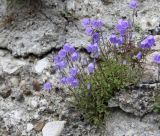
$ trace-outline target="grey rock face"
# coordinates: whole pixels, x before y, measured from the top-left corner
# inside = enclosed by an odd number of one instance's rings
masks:
[[[157,126],[156,122],[152,123],[149,121],[150,119],[151,118],[153,119],[153,116],[149,117],[146,118],[146,121],[140,121],[140,119],[136,117],[127,115],[121,112],[116,111],[116,112],[113,113],[110,118],[109,117],[106,123],[106,131],[104,135],[107,136],[158,136],[160,135],[160,131],[158,127]]]
[[[152,111],[154,106],[153,107],[154,101],[154,93],[155,93],[153,88],[142,87],[140,88],[135,88],[131,89],[123,90],[117,93],[116,93],[115,97],[112,98],[109,102],[109,107],[119,107],[124,111],[128,113],[131,113],[137,116],[141,116],[140,117],[146,114],[151,112]]]
[[[0,38],[1,36],[0,43],[0,47],[1,47],[5,48],[11,51],[14,56],[28,56],[29,54],[33,54],[37,56],[40,56],[53,49],[58,48],[64,44],[65,40],[64,36],[65,32],[65,25],[66,21],[61,15],[61,14],[63,7],[61,7],[62,3],[54,1],[53,3],[49,3],[52,5],[47,5],[49,4],[48,2],[44,2],[45,9],[41,8],[42,9],[37,11],[33,11],[30,9],[26,9],[23,7],[24,12],[23,13],[19,12],[15,14],[17,14],[12,23],[7,25],[7,29],[3,29]],[[15,13],[13,11],[13,17]],[[51,6],[55,6],[54,8]]]
[[[22,135],[27,136],[42,136],[44,132],[48,135],[47,131],[44,130],[47,126],[43,129],[45,123],[55,120],[66,120],[66,124],[61,135],[64,136],[76,136],[80,135],[87,136],[100,136],[104,135],[109,136],[159,136],[158,124],[156,124],[154,120],[158,121],[160,118],[153,116],[148,117],[148,115],[144,117],[146,119],[141,122],[139,118],[132,115],[142,116],[153,110],[153,103],[152,99],[154,91],[151,89],[131,89],[117,93],[109,102],[109,107],[119,107],[124,111],[133,114],[129,115],[117,111],[111,114],[113,115],[106,121],[106,126],[105,135],[95,131],[97,130],[92,126],[88,125],[82,116],[78,111],[74,111],[66,101],[69,99],[67,95],[67,89],[63,90],[55,88],[59,86],[58,81],[59,75],[56,73],[51,73],[52,60],[52,56],[55,52],[54,51],[62,47],[65,42],[69,42],[74,46],[80,48],[86,46],[90,41],[90,37],[86,36],[80,22],[81,19],[87,17],[103,19],[107,33],[105,36],[106,39],[117,21],[117,20],[123,16],[127,16],[133,11],[129,9],[127,4],[130,0],[47,0],[42,0],[42,7],[33,10],[27,6],[17,7],[15,8],[19,10],[6,10],[6,5],[0,0],[0,20],[3,19],[0,23],[0,105],[0,136],[5,136],[9,135],[14,136]],[[135,20],[137,27],[139,27],[140,33],[156,27],[159,22],[159,17],[160,1],[156,0],[146,0],[139,4],[138,16]],[[151,59],[152,53],[147,58],[145,69],[146,76],[142,80],[143,83],[153,83],[152,86],[155,86],[154,82],[157,80],[157,66],[152,64]],[[51,81],[54,87],[53,91],[48,92],[40,89],[45,81]],[[14,20],[4,25],[4,19],[5,11],[9,16],[13,13]],[[154,50],[159,50],[159,46],[155,46]],[[159,39],[157,35],[157,45],[159,45]],[[13,56],[20,56],[20,58],[15,59]],[[107,2],[113,2],[110,4]],[[53,132],[50,128],[51,133]]]
[[[23,67],[27,65],[25,62],[19,60],[13,59],[15,60],[12,60],[8,58],[0,57],[0,63],[1,69],[0,70],[4,72],[2,73],[11,74],[15,74],[17,71],[17,73],[20,72],[20,71]]]

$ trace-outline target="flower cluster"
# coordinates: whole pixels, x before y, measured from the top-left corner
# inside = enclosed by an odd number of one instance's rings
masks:
[[[100,54],[99,50],[101,49],[99,48],[101,36],[100,35],[101,28],[102,28],[104,24],[101,20],[96,19],[92,19],[86,18],[81,21],[82,25],[85,29],[85,33],[90,36],[91,36],[91,42],[87,47],[86,49],[88,53],[90,53],[94,56],[92,57],[98,58],[98,57]]]
[[[93,44],[89,44],[86,49],[88,53],[92,53],[95,58],[98,58],[99,54],[99,47],[97,43]]]
[[[77,75],[78,75],[80,70],[77,65],[76,67],[73,62],[75,62],[81,59],[78,52],[77,52],[75,48],[71,45],[67,43],[63,46],[63,47],[53,59],[54,63],[54,65],[57,69],[58,70],[62,73],[62,77],[60,79],[60,83],[67,86],[71,87],[72,89],[76,88],[79,84],[80,79],[79,78]],[[87,65],[86,70],[87,68],[87,73],[90,74],[94,72],[94,63],[87,64],[89,63],[87,61],[83,59],[84,62],[82,62],[86,64],[84,65]],[[93,53],[97,53],[98,49],[98,47],[97,43],[94,44],[87,47],[88,52]],[[69,68],[69,72],[68,70],[67,74],[65,68]]]
[[[58,55],[53,58],[54,64],[57,69],[63,72],[64,72],[64,68],[65,68],[70,65],[72,65],[72,63],[79,60],[79,54],[73,46],[67,43],[66,43],[63,47],[58,53]],[[75,66],[74,68],[70,68],[69,70],[69,74],[64,76],[60,79],[60,82],[63,84],[67,84],[73,88],[75,88],[78,84],[78,78],[77,80],[76,75],[78,74],[78,70]]]
[[[115,35],[117,34],[112,34],[109,38],[110,43],[114,44],[115,45],[120,45],[124,44],[124,40],[127,33],[127,31],[129,27],[129,22],[123,19],[120,19],[118,22],[118,24],[116,24],[115,29],[119,34],[119,36]]]
[[[101,42],[100,41],[100,36],[99,32],[103,26],[105,24],[100,20],[96,19],[92,19],[86,18],[81,21],[82,25],[85,29],[85,33],[90,36],[92,37],[92,44],[97,43]]]
[[[86,30],[86,32],[85,30],[86,34],[90,35],[94,33],[94,30],[97,30],[103,27],[104,24],[101,20],[95,19],[86,18],[81,21],[82,25]]]
[[[68,59],[69,60],[73,62],[78,60],[78,56],[79,56],[74,47],[73,47],[69,44],[68,43],[64,45],[63,49],[61,49],[58,53],[58,55],[53,58],[53,59],[56,69],[62,70],[67,67],[68,63]]]
[[[115,27],[118,32],[119,32],[121,36],[125,36],[126,32],[129,27],[129,25],[128,21],[127,21],[124,19],[120,19],[118,22],[118,23]]]
[[[110,42],[115,45],[122,45],[124,42],[124,37],[120,36],[122,37],[118,37],[114,34],[112,34],[109,39]]]

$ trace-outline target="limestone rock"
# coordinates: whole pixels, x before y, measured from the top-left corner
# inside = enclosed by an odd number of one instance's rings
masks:
[[[34,68],[36,73],[41,74],[42,74],[43,71],[50,66],[49,63],[48,59],[46,58],[40,60],[35,64]]]
[[[33,124],[29,123],[27,125],[27,132],[31,131],[33,128]]]
[[[148,120],[150,120],[148,116],[147,121],[142,121],[138,118],[134,116],[129,116],[122,112],[116,111],[117,112],[113,112],[110,117],[106,120],[106,131],[104,135],[107,136],[159,136],[160,132],[160,130],[158,128],[157,123],[153,121],[152,123]],[[152,119],[154,118],[152,117],[151,117]]]
[[[54,121],[52,122],[48,122],[44,127],[42,131],[43,136],[60,136],[61,133],[64,127],[65,121]]]
[[[0,57],[0,66],[2,66],[3,73],[4,72],[8,74],[13,74],[14,72],[14,74],[18,73],[21,69],[22,68],[28,64],[26,63],[23,61],[22,61],[15,59],[11,58],[13,59]]]
[[[141,116],[140,117],[146,114],[151,112],[153,109],[154,102],[153,99],[154,94],[154,90],[153,88],[145,87],[137,87],[132,89],[132,88],[125,90],[119,91],[121,92],[116,93],[115,97],[111,98],[111,100],[109,102],[109,107],[119,107],[124,111],[128,113],[131,113],[137,116]]]

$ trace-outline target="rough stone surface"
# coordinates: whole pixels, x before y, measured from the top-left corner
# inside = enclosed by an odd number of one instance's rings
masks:
[[[62,5],[64,5],[63,2],[59,2],[55,0],[51,3],[50,4],[48,0],[43,2],[45,8],[41,7],[41,11],[35,11],[31,9],[26,9],[27,7],[23,8],[25,9],[19,9],[24,11],[23,12],[13,13],[14,21],[10,22],[8,22],[8,25],[4,20],[4,26],[2,24],[2,28],[7,25],[6,29],[2,29],[1,32],[0,47],[5,48],[11,51],[14,56],[28,56],[29,54],[33,54],[39,56],[40,56],[53,49],[57,48],[62,45],[63,42],[64,44],[65,24],[66,20],[61,16],[61,14],[63,7]]]
[[[27,132],[31,131],[33,129],[33,125],[30,123],[28,123],[27,126]]]
[[[106,126],[103,133],[98,131],[86,122],[81,114],[66,102],[71,99],[67,94],[67,89],[63,90],[59,89],[58,78],[59,76],[52,67],[52,58],[59,48],[61,48],[65,42],[69,42],[74,46],[80,48],[86,46],[89,42],[90,38],[84,34],[84,28],[82,28],[80,20],[85,17],[98,18],[104,20],[106,32],[105,38],[112,32],[111,30],[119,18],[127,16],[133,12],[127,8],[129,0],[46,0],[42,0],[42,3],[35,3],[31,6],[23,4],[21,5],[15,5],[12,7],[6,7],[6,0],[0,0],[0,136],[43,136],[42,131],[46,128],[47,122],[52,122],[53,120],[66,121],[61,136],[104,136],[159,136],[160,134],[158,127],[160,122],[160,117],[152,113],[153,107],[153,103],[152,98],[155,92],[150,89],[131,89],[117,93],[114,98],[110,100],[109,105],[113,108],[118,107],[125,112],[124,113],[117,111],[113,112],[106,122]],[[149,29],[153,29],[159,25],[160,20],[159,16],[160,2],[159,0],[138,0],[140,1],[137,18],[135,18],[136,25],[138,29],[137,32],[146,35]],[[147,75],[142,78],[142,83],[155,87],[157,79],[157,75],[158,67],[150,61],[154,53],[147,55],[144,74]],[[43,83],[47,81],[53,82],[53,91],[44,91],[42,88]],[[156,45],[154,48],[159,54],[160,41],[159,35],[156,35]],[[139,34],[138,38],[142,36]]]
[[[150,88],[144,85],[141,87],[136,88],[132,88],[125,90],[123,90],[117,93],[116,93],[115,97],[111,98],[111,100],[109,102],[109,107],[119,107],[124,111],[128,113],[131,113],[137,116],[139,116],[141,117],[148,113],[149,113],[153,110],[154,100],[154,95],[155,93],[154,88]]]
[[[127,115],[121,112],[120,112],[116,111],[118,112],[113,113],[111,117],[107,120],[106,127],[106,131],[104,135],[107,136],[158,136],[160,135],[160,131],[157,125],[158,125],[157,123],[153,121],[154,116],[149,116],[144,120],[146,121],[142,120],[142,121],[138,118],[133,116]],[[152,123],[151,121],[152,119]]]
[[[3,73],[12,74],[17,72],[21,72],[20,71],[22,68],[23,67],[28,64],[25,63],[25,62],[18,60],[14,60],[16,59],[12,60],[8,58],[0,57],[0,59],[1,71],[5,72]]]

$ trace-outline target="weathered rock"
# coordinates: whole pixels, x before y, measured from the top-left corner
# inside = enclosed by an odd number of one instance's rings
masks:
[[[14,90],[11,95],[11,99],[14,100],[18,101],[19,102],[24,102],[24,97],[22,91],[17,89],[14,89]]]
[[[33,99],[32,101],[31,99],[31,105],[29,105],[33,108],[37,108],[38,106],[38,101]]]
[[[44,127],[42,131],[43,136],[60,136],[61,133],[64,127],[65,121],[54,121],[52,122],[48,122]]]
[[[43,119],[48,122],[51,122],[53,118],[64,120],[67,120],[67,124],[61,136],[82,135],[101,136],[102,134],[97,134],[95,129],[88,125],[81,114],[76,111],[69,110],[65,101],[68,97],[64,91],[64,97],[59,97],[60,92],[56,93],[53,91],[48,92],[44,91],[40,91],[40,87],[33,86],[33,80],[37,80],[40,86],[45,80],[50,80],[53,82],[53,86],[58,86],[57,78],[60,76],[55,73],[49,78],[50,72],[45,72],[48,70],[47,63],[51,64],[48,60],[48,54],[54,53],[54,49],[60,49],[65,42],[69,42],[74,46],[80,48],[87,45],[90,41],[90,37],[84,34],[84,29],[81,25],[80,20],[85,17],[98,18],[104,21],[107,32],[105,39],[111,32],[111,30],[117,22],[119,18],[127,16],[133,11],[128,8],[128,2],[131,0],[113,0],[112,4],[107,4],[110,0],[42,0],[42,4],[41,8],[32,9],[23,5],[23,8],[17,7],[13,14],[14,20],[1,27],[1,21],[0,24],[0,48],[2,48],[2,52],[0,52],[0,76],[3,77],[0,81],[0,89],[6,79],[13,88],[17,90],[23,90],[25,100],[23,103],[17,102],[17,99],[4,99],[0,96],[0,118],[2,117],[3,121],[0,120],[0,135],[4,136],[11,135],[16,136],[20,135],[37,136],[42,135],[41,131],[44,125],[37,125],[37,131],[31,131],[32,125],[28,125],[28,131],[26,128],[27,122],[31,122],[34,126],[39,120]],[[106,133],[107,136],[132,135],[143,136],[143,135],[150,136],[158,136],[159,132],[157,126],[159,125],[152,125],[156,122],[149,123],[147,122],[140,122],[138,118],[125,114],[113,113],[113,118],[108,120],[106,128],[109,133]],[[151,99],[153,95],[152,95],[151,90],[143,91],[128,90],[120,93],[115,96],[116,100],[112,101],[112,106],[115,107],[119,106],[125,111],[136,115],[141,116],[151,111],[152,107]],[[159,22],[159,14],[160,2],[157,0],[143,0],[143,3],[139,4],[140,8],[138,8],[138,16],[134,19],[140,29],[140,32],[155,28]],[[145,69],[147,76],[142,79],[144,83],[152,82],[154,87],[157,79],[157,66],[147,62]],[[0,5],[0,19],[5,11],[5,5]],[[12,56],[23,56],[21,57],[29,56],[29,60],[27,57],[25,59],[8,57],[11,53]],[[9,17],[14,10],[7,10]],[[19,83],[14,79],[14,77],[18,78]],[[159,42],[158,38],[156,38],[156,42]],[[159,46],[154,47],[159,50]],[[23,133],[19,134],[18,130]],[[25,66],[29,63],[29,67]],[[27,96],[32,93],[33,95]],[[46,59],[48,61],[42,61]]]
[[[1,67],[3,72],[4,74],[4,72],[8,74],[15,74],[19,72],[20,72],[21,68],[22,68],[28,64],[26,62],[11,58],[6,58],[0,57],[0,65],[3,67]]]
[[[4,50],[0,50],[0,57],[3,57],[9,53],[9,52]]]
[[[151,17],[146,14],[144,17],[140,18],[139,22],[138,20],[140,26],[143,31],[147,31],[151,29],[153,29],[157,26],[159,26],[159,23],[160,19],[158,17],[154,16]]]
[[[27,132],[31,131],[33,128],[33,124],[29,123],[27,125]]]
[[[18,77],[12,77],[9,81],[11,84],[11,86],[16,87],[18,87],[19,83],[19,81]]]
[[[35,64],[34,69],[36,73],[41,74],[42,74],[42,73],[46,68],[50,67],[50,64],[48,59],[47,58],[43,58],[45,59],[40,60]]]
[[[154,100],[153,102],[154,93],[154,89],[152,88],[143,87],[140,87],[136,88],[130,89],[119,91],[121,92],[116,93],[115,97],[111,98],[111,99],[108,104],[109,104],[109,107],[119,107],[124,111],[128,113],[131,113],[137,116],[142,116],[146,114],[151,112],[153,110]]]
[[[38,11],[34,11],[25,5],[23,5],[23,13],[15,11],[17,15],[13,23],[7,26],[12,29],[12,33],[10,33],[10,29],[7,29],[3,31],[0,35],[1,39],[0,40],[0,47],[6,48],[7,49],[11,51],[14,56],[28,56],[29,54],[33,54],[37,56],[40,56],[46,53],[51,51],[54,48],[59,48],[65,41],[64,35],[65,31],[65,24],[66,20],[60,15],[61,11],[64,7],[64,6],[61,1],[54,0],[53,4],[48,1],[43,2],[45,9],[41,8],[41,11],[37,10]],[[55,6],[54,8],[51,6]],[[8,11],[10,12],[9,8]]]
[[[159,128],[158,127],[156,122],[152,122],[151,124],[149,117],[145,120],[149,120],[147,121],[140,121],[140,119],[134,116],[130,116],[118,111],[112,113],[110,117],[107,119],[106,124],[106,131],[104,135],[107,136],[159,136],[160,132]]]

